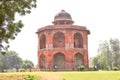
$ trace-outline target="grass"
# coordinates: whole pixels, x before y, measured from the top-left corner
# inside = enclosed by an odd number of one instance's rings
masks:
[[[69,72],[19,72],[15,73],[17,72],[11,73],[0,73],[0,80],[24,80],[24,77],[27,75],[33,75],[37,77],[36,80],[120,80],[120,71],[87,71],[83,72],[85,71],[81,72],[71,72],[67,71]]]

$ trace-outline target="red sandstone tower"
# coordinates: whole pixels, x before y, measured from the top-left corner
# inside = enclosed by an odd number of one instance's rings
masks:
[[[61,12],[57,14],[54,18],[53,25],[46,26],[38,29],[37,33],[38,35],[38,67],[41,69],[53,70],[55,65],[59,70],[75,70],[81,65],[85,65],[83,66],[88,67],[88,34],[90,34],[90,31],[85,28],[87,27],[83,26],[73,25],[74,21],[72,20],[71,15],[63,10]]]

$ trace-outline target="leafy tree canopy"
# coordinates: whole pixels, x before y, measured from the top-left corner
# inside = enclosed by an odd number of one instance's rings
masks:
[[[22,68],[26,69],[29,68],[33,68],[34,66],[33,62],[29,60],[23,60],[22,64]]]
[[[15,21],[15,15],[16,13],[20,15],[21,16],[31,13],[31,9],[36,7],[36,0],[0,0],[0,51],[2,50],[6,50],[9,46],[8,44],[10,39],[11,40],[15,39],[15,38],[19,32],[20,32],[22,27],[24,26],[21,20],[17,21],[19,22]]]
[[[21,59],[15,51],[8,51],[7,50],[6,55],[4,55],[0,54],[0,63],[1,61],[0,69],[3,69],[1,70],[6,69],[11,69],[16,68],[16,69],[21,67],[22,61],[22,57]]]
[[[97,65],[100,69],[105,69],[109,70],[115,68],[113,67],[118,67],[116,68],[120,69],[120,41],[117,39],[111,39],[108,41],[103,41],[99,46],[98,54],[99,52],[99,54],[95,56],[92,60],[93,65]]]

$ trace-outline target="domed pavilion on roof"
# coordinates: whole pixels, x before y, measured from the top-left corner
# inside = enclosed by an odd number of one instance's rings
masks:
[[[76,70],[79,66],[84,65],[87,69],[89,64],[88,61],[88,34],[90,34],[90,31],[84,26],[73,25],[74,21],[72,19],[71,15],[64,10],[61,10],[54,18],[53,25],[45,26],[41,28],[39,28],[37,32],[38,36],[38,67],[42,70],[54,70],[56,68],[58,70]]]

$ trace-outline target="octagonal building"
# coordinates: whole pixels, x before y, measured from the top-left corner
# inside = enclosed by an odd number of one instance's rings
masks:
[[[54,68],[57,68],[57,70],[76,70],[79,66],[84,65],[87,69],[89,64],[88,61],[88,34],[90,34],[90,31],[84,26],[73,25],[74,21],[72,19],[71,15],[64,10],[61,10],[54,18],[53,25],[44,26],[44,27],[38,29],[37,33],[38,37],[38,68],[40,68],[42,70],[54,70]]]

